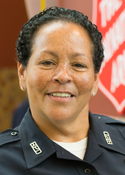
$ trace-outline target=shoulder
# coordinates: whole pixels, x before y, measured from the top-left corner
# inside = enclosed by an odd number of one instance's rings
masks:
[[[124,139],[125,139],[125,122],[117,120],[107,116],[98,114],[93,114],[93,117],[97,118],[99,121],[100,126],[103,128],[105,128],[105,126],[112,130],[116,135],[118,130],[119,133],[120,132]]]
[[[0,133],[0,149],[1,147],[1,146],[11,143],[16,142],[14,141],[19,141],[20,140],[20,136],[19,133],[18,128],[14,128],[16,129],[9,129],[4,131]]]
[[[8,175],[17,174],[19,175],[24,174],[26,167],[25,159],[24,156],[22,148],[21,143],[19,132],[17,128],[13,129],[9,129],[4,131],[0,133],[0,174],[4,174]]]
[[[96,117],[99,119],[103,122],[107,124],[115,124],[118,125],[116,124],[121,125],[125,125],[125,122],[115,119],[105,115],[95,114],[92,115]]]

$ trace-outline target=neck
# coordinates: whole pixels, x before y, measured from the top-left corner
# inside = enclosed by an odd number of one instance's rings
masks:
[[[41,130],[52,140],[58,141],[61,142],[76,142],[83,139],[87,137],[89,128],[89,118],[88,107],[86,107],[87,109],[82,110],[77,117],[74,117],[75,119],[71,121],[71,120],[57,121],[57,120],[52,121],[48,121],[44,119],[42,118],[44,117],[39,117],[39,120],[33,117],[36,123],[40,129]],[[33,116],[35,115],[36,117],[35,113]]]

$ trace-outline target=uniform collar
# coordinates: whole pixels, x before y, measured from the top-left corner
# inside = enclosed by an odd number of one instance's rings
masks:
[[[117,127],[114,127],[114,125],[120,126],[124,124],[125,125],[124,123],[110,118],[105,116],[99,116],[90,112],[89,115],[90,124],[90,128],[88,134],[88,143],[86,152],[84,160],[88,162],[88,163],[92,163],[95,160],[103,153],[101,147],[105,148],[112,151],[117,152],[121,154],[125,155],[125,153],[124,144],[121,144],[121,133],[119,132]],[[109,134],[112,144],[108,144],[105,137],[103,133],[105,131]],[[122,138],[122,143],[125,142],[124,138],[123,140]],[[122,126],[121,128],[123,128]]]
[[[30,110],[28,110],[23,119],[19,127],[19,130],[21,139],[21,143],[25,159],[28,170],[29,169],[39,164],[49,157],[55,153],[56,153],[57,158],[64,159],[74,160],[81,161],[81,160],[70,153],[66,150],[61,147],[47,137],[38,127],[34,121],[31,115]],[[34,151],[32,147],[30,146],[31,144],[37,146],[37,148],[33,148],[35,149],[35,153]],[[37,152],[39,153],[41,154],[37,154]]]
[[[21,139],[21,143],[23,151],[27,166],[28,169],[33,167],[37,165],[49,157],[56,152],[57,158],[79,160],[80,162],[80,159],[74,156],[56,144],[45,135],[38,127],[35,123],[31,115],[30,110],[28,110],[26,114],[19,127],[20,135]],[[109,125],[111,124],[118,123],[118,122],[109,118],[108,122],[103,119],[104,118],[100,119],[98,115],[94,115],[90,112],[89,116],[90,122],[90,128],[88,134],[88,141],[87,148],[84,160],[85,161],[89,163],[93,162],[96,159],[100,156],[101,156],[102,152],[101,147],[104,147],[108,149],[125,155],[125,151],[123,145],[121,144],[119,139],[121,136],[118,137]],[[109,134],[113,143],[113,145],[108,145],[103,134],[103,131],[107,131]],[[30,144],[35,142],[36,143],[38,147],[34,149],[37,151],[35,152],[40,151],[42,152],[40,154],[36,154]],[[119,134],[120,136],[120,131]]]
[[[31,168],[37,165],[41,162],[43,161],[56,152],[56,150],[54,142],[49,139],[38,127],[31,116],[30,111],[29,109],[25,115],[25,116],[20,125],[19,130],[20,128],[21,141],[22,147],[26,162],[27,166],[27,168]],[[33,151],[33,148],[29,145],[32,144],[32,146],[35,141],[38,146],[36,149],[35,146]],[[41,152],[40,154],[36,154],[34,151],[34,150],[39,153],[40,150]]]

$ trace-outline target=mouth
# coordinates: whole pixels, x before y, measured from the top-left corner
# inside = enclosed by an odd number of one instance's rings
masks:
[[[62,102],[68,102],[72,100],[74,96],[74,95],[69,92],[50,92],[52,93],[47,93],[47,94],[50,98],[51,99],[55,101]]]
[[[56,92],[52,93],[49,93],[47,94],[55,97],[65,98],[70,97],[72,97],[75,96],[70,93],[66,93],[62,92],[63,93],[59,92],[54,93]]]

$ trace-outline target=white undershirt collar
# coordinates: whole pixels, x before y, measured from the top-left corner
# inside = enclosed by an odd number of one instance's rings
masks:
[[[77,142],[67,143],[63,142],[53,141],[56,143],[73,154],[81,159],[83,159],[86,151],[87,145],[87,143],[88,137],[84,138],[84,139]]]

